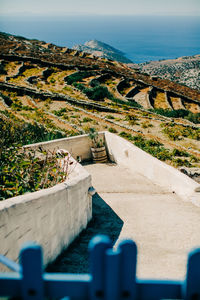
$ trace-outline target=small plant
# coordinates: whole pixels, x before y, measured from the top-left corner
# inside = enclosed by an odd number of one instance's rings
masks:
[[[129,115],[126,115],[124,120],[127,121],[137,121],[138,119],[136,116],[128,114]]]
[[[103,138],[102,140],[99,136],[99,133],[97,132],[95,128],[90,128],[89,131],[89,137],[92,141],[93,147],[96,148],[100,148],[104,146],[104,143]]]
[[[83,120],[84,123],[91,122],[92,120],[92,119],[88,117],[84,117]]]
[[[178,167],[182,166],[191,167],[192,166],[190,162],[186,159],[176,158],[175,157],[172,161],[175,166]]]
[[[180,150],[175,148],[174,150],[173,148],[172,155],[174,156],[176,156],[183,157],[181,156],[185,157],[189,157],[190,155],[188,152]]]
[[[78,115],[70,115],[72,116],[70,117],[75,119],[81,117]]]
[[[117,133],[117,130],[115,128],[111,127],[107,130],[112,133]]]
[[[50,81],[50,83],[54,84],[56,81],[54,78],[51,78]]]
[[[133,141],[134,139],[132,135],[131,134],[124,131],[122,131],[122,133],[121,131],[119,135],[123,138],[130,140],[128,141]]]
[[[153,127],[153,125],[151,123],[147,122],[143,122],[141,126],[143,129]]]
[[[115,119],[114,116],[110,115],[109,115],[104,116],[108,119]]]
[[[54,110],[53,113],[58,116],[63,116],[67,111],[67,109],[66,108],[62,108],[59,110]]]

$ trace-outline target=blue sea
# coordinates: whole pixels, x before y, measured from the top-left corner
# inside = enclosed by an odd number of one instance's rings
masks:
[[[0,31],[23,36],[30,38],[34,38],[48,42],[54,43],[60,46],[64,46],[71,47],[76,44],[80,44],[92,39],[96,39],[106,43],[122,51],[130,59],[136,63],[144,62],[154,60],[160,60],[200,54],[200,17],[164,16],[75,16],[66,16],[58,17],[54,16],[48,17],[37,17],[33,16],[23,17],[1,17],[0,22]]]

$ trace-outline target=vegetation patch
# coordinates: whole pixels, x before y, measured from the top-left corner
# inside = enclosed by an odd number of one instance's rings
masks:
[[[130,134],[125,132],[121,132],[119,135],[122,137],[127,139],[132,142],[138,147],[155,157],[163,161],[172,159],[172,153],[170,153],[170,150],[166,149],[161,143],[153,139],[146,139],[140,135],[133,136]]]
[[[184,137],[197,140],[200,140],[200,128],[194,129],[190,127],[186,127],[179,125],[177,125],[173,123],[165,123],[167,124],[162,124],[162,128],[163,127],[165,128],[161,131],[166,134],[169,138],[170,139],[174,141],[182,139]]]
[[[109,129],[108,127],[108,131],[112,133],[117,133],[117,130],[115,128],[111,127]]]
[[[182,109],[174,110],[158,108],[159,109],[149,109],[150,112],[153,112],[157,114],[165,116],[171,118],[183,118],[188,120],[196,124],[199,124],[200,122],[200,113],[193,113],[187,110]]]
[[[23,122],[16,122],[0,117],[0,129],[1,133],[0,142],[0,200],[2,200],[29,192],[37,191],[37,190],[53,186],[54,185],[65,180],[66,172],[64,173],[62,168],[59,164],[59,160],[55,153],[40,150],[40,156],[33,151],[26,151],[22,146],[23,144],[27,144],[49,140],[67,136],[58,131],[49,131],[44,127],[36,123],[32,124]]]
[[[106,86],[98,85],[90,88],[86,88],[83,84],[77,83],[72,84],[81,91],[90,99],[98,101],[100,100],[104,100],[106,97],[109,98],[111,97],[111,95],[108,90]]]
[[[84,117],[82,121],[83,122],[85,123],[93,121],[94,120],[88,117]]]
[[[70,75],[67,78],[66,76],[66,80],[67,84],[71,85],[78,82],[82,82],[84,78],[90,77],[91,76],[95,74],[93,72],[81,71],[83,72],[79,71],[81,72],[74,73]]]

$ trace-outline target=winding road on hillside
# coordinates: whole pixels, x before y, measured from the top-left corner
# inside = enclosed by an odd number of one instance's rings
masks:
[[[66,251],[62,253],[55,263],[49,266],[47,270],[51,272],[70,272],[77,273],[88,272],[88,256],[87,251],[88,243],[92,236],[99,233],[109,235],[116,248],[120,240],[129,238],[134,240],[138,247],[138,253],[137,276],[141,278],[178,279],[184,279],[186,268],[187,254],[192,248],[200,246],[200,208],[197,207],[190,203],[184,202],[175,194],[163,188],[156,185],[139,173],[131,174],[130,170],[114,164],[88,164],[85,167],[92,176],[92,181],[97,193],[93,198],[93,219],[88,226]]]

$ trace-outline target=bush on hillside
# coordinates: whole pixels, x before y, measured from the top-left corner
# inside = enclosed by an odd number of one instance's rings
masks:
[[[148,111],[171,118],[183,118],[188,120],[196,124],[199,124],[200,122],[200,113],[193,113],[187,110],[182,109],[174,110],[164,109],[161,108],[157,109],[151,109]]]
[[[78,72],[77,72],[68,76],[67,78],[66,76],[66,80],[67,84],[72,85],[74,83],[80,82],[85,78],[92,76],[93,74],[92,72],[82,71]]]
[[[58,160],[55,153],[45,152],[41,149],[40,158],[36,154],[34,151],[25,151],[22,147],[23,144],[28,144],[62,137],[66,136],[62,132],[56,131],[49,131],[43,126],[36,123],[32,124],[23,122],[13,122],[9,119],[5,117],[0,117],[0,130],[1,134],[0,139],[0,200],[2,200],[29,192],[31,192],[52,186],[64,180],[66,175],[58,164]],[[41,161],[41,155],[43,158]]]

